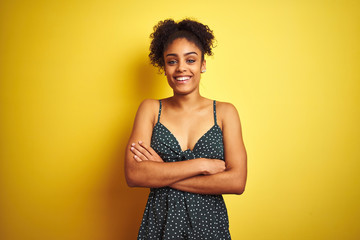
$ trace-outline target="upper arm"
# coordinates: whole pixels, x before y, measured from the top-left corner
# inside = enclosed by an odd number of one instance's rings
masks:
[[[150,146],[152,132],[157,111],[156,110],[159,106],[159,101],[151,99],[145,99],[140,105],[137,111],[134,122],[132,131],[128,142],[126,147],[125,154],[125,174],[127,179],[129,174],[134,169],[137,162],[133,159],[133,155],[131,151],[130,152],[131,143],[135,143],[141,140],[143,142],[147,145]]]
[[[234,105],[227,103],[221,103],[220,113],[221,117],[223,135],[224,147],[224,151],[227,170],[232,170],[239,174],[243,181],[241,182],[246,182],[247,168],[247,155],[243,140],[241,124],[240,120],[239,115]]]
[[[159,105],[158,101],[151,99],[147,99],[143,101],[142,101],[137,111],[134,122],[132,131],[129,140],[129,142],[136,142],[140,140],[141,140],[148,145],[150,145],[151,138],[153,126],[154,126],[155,117],[156,113],[155,112]]]

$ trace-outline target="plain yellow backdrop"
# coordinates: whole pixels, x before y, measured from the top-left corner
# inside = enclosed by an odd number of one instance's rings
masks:
[[[243,195],[226,195],[225,200],[229,211],[231,235],[234,240],[243,239],[359,239],[360,163],[360,1],[225,1],[118,1],[82,0],[62,1],[17,1],[3,0],[0,4],[0,143],[0,239],[5,240],[135,240],[149,189],[129,189],[125,183],[123,169],[124,148],[130,133],[136,109],[144,98],[162,98],[172,95],[164,77],[151,66],[147,57],[152,27],[160,20],[171,18],[179,20],[185,17],[192,17],[208,25],[213,29],[218,42],[213,57],[207,57],[207,72],[202,75],[201,92],[205,97],[233,103],[240,114],[249,167],[247,188]]]

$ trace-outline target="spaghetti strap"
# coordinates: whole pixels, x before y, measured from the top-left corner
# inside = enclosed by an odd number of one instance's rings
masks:
[[[160,98],[159,102],[159,106],[158,119],[158,123],[160,121],[160,117],[162,108],[162,102]]]
[[[217,126],[217,122],[216,109],[216,100],[214,100],[213,103],[214,119],[215,126],[216,124]]]

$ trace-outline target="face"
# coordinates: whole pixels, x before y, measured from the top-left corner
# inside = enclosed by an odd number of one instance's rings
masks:
[[[193,43],[184,38],[180,38],[174,40],[167,48],[164,53],[164,58],[165,66],[164,68],[167,79],[170,86],[173,90],[175,94],[187,94],[198,90],[201,76],[201,71],[206,70],[206,63],[204,59],[202,62],[202,57],[201,50]]]

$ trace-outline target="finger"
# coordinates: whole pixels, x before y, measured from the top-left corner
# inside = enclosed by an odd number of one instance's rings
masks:
[[[151,160],[153,161],[160,162],[164,162],[163,160],[158,154],[152,147],[147,145],[140,141],[139,140],[139,144],[143,146],[143,147],[147,149],[147,151],[151,154],[152,158]]]
[[[149,146],[145,144],[141,141],[138,141],[140,147],[141,145],[141,149],[138,150],[143,154],[150,160],[154,160],[154,153],[155,153],[150,146]],[[152,149],[152,153],[151,151]]]
[[[139,151],[138,150],[136,147],[131,147],[130,150],[138,157],[142,160],[147,160],[149,159],[145,156]]]
[[[140,145],[146,149],[152,157],[159,155],[153,150],[154,149],[149,146],[140,141],[139,140],[139,145]]]
[[[154,159],[154,161],[160,162],[164,162],[162,158],[156,153],[158,152],[156,152],[150,147],[148,150],[153,157]]]
[[[138,156],[134,155],[134,159],[138,162],[142,162],[142,161]]]
[[[136,144],[134,143],[132,143],[130,149],[133,154],[134,154],[133,158],[138,162],[141,162],[142,161],[141,158],[139,158],[136,154],[134,147]]]
[[[136,145],[134,148],[143,155],[143,156],[147,158],[147,160],[153,160],[153,156],[144,148],[140,145]]]

